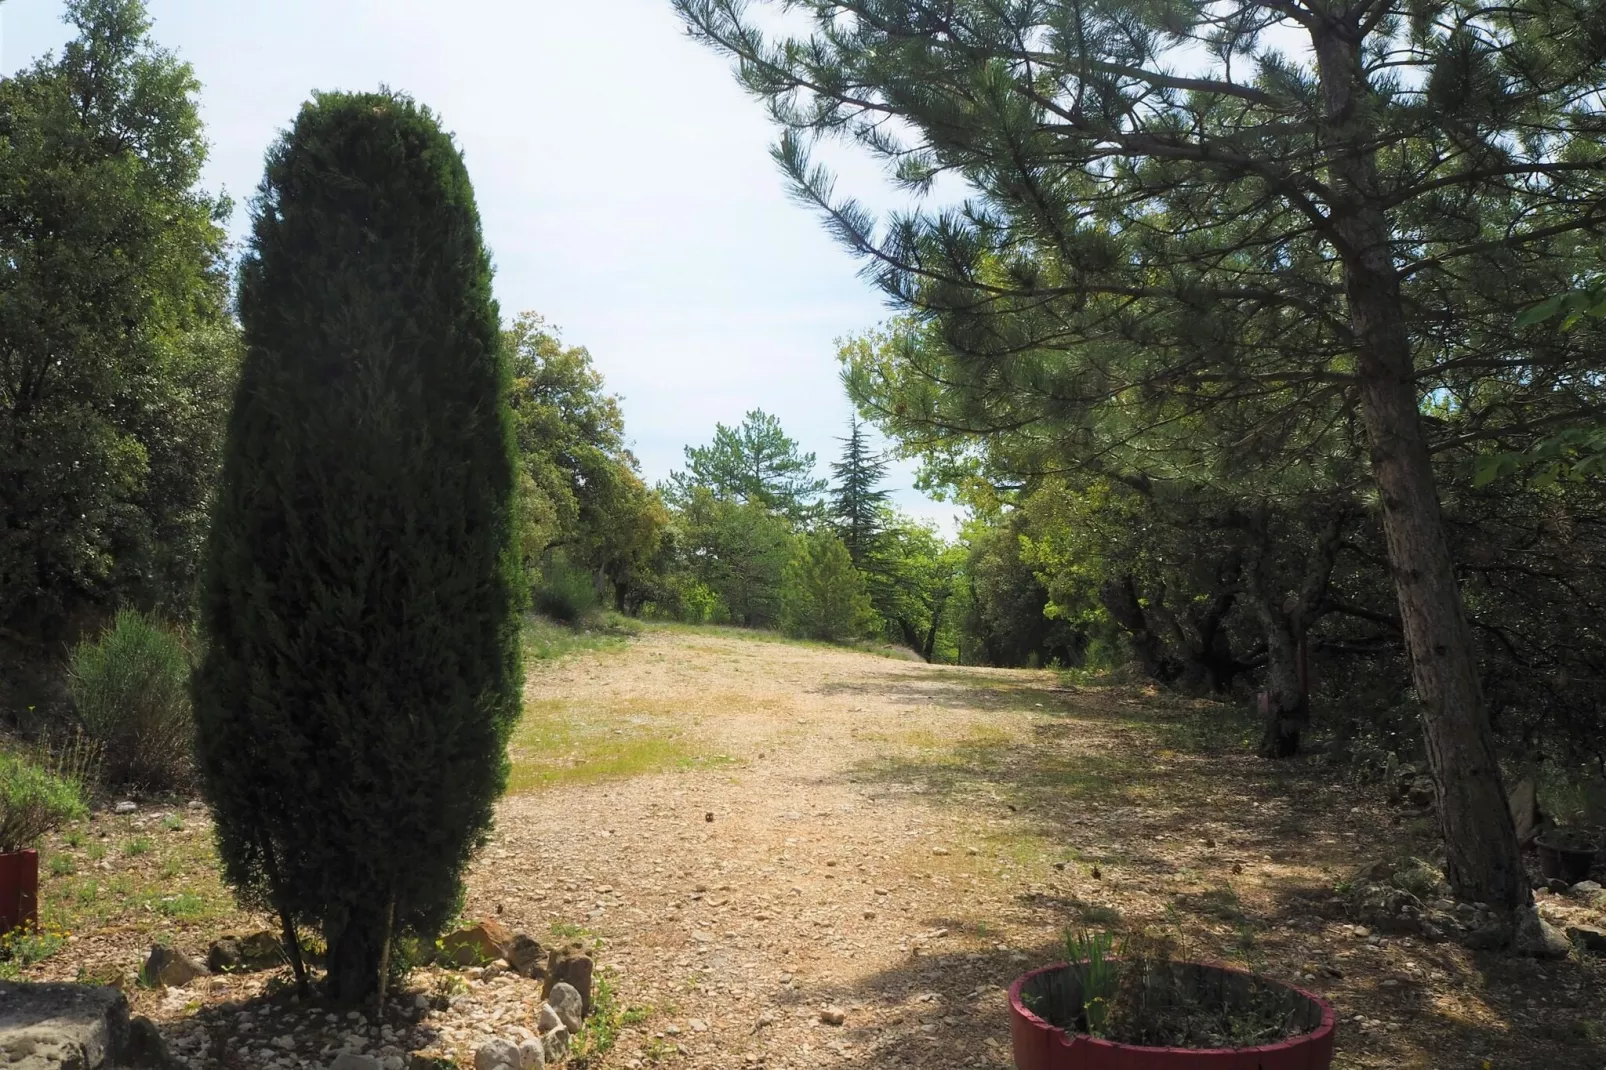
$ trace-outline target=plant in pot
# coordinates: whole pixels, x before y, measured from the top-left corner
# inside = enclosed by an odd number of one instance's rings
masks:
[[[37,930],[38,858],[34,845],[46,834],[83,815],[86,810],[79,785],[71,779],[59,776],[22,756],[0,753],[0,934],[21,928]]]
[[[1571,885],[1587,879],[1594,865],[1600,846],[1599,836],[1589,830],[1570,826],[1558,826],[1546,830],[1537,837],[1536,844],[1541,872],[1546,879],[1559,879]]]
[[[1118,937],[1066,931],[1066,962],[1033,971],[1016,980],[1010,989],[1011,1025],[1016,1067],[1025,1070],[1327,1070],[1333,1057],[1335,1021],[1332,1005],[1308,992],[1228,967],[1179,959],[1169,938],[1146,936]]]

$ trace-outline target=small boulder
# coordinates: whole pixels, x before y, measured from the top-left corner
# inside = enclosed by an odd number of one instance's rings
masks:
[[[562,1025],[572,1033],[579,1031],[583,1018],[583,1003],[579,991],[566,982],[560,982],[554,985],[547,998],[551,1009],[558,1017]]]
[[[1581,925],[1573,925],[1566,930],[1566,935],[1571,943],[1578,947],[1598,955],[1606,955],[1606,930],[1598,927]]]
[[[543,1034],[563,1024],[561,1019],[549,1003],[543,1003],[539,1009],[537,1031]]]
[[[1439,868],[1422,859],[1413,857],[1407,859],[1393,875],[1392,884],[1420,899],[1433,897],[1448,890],[1447,882]]]
[[[568,1056],[571,1033],[566,1027],[561,1026],[543,1035],[541,1042],[546,1062],[555,1063],[564,1061]]]
[[[592,987],[594,964],[584,944],[576,942],[561,948],[552,949],[548,957],[546,975],[543,986],[543,997],[550,999],[552,989],[559,983],[566,983],[575,989],[581,997],[583,1015],[590,1015],[592,1003]]]
[[[262,930],[247,935],[239,940],[239,946],[245,968],[252,970],[261,970],[274,969],[288,961],[283,945],[279,937],[270,931]]]
[[[131,800],[118,801],[113,808],[115,814],[124,815],[134,813],[138,808],[138,804]]]
[[[514,936],[506,948],[506,959],[513,971],[531,979],[540,980],[545,978],[547,971],[548,950],[537,941],[525,934],[519,933]]]
[[[243,955],[241,951],[238,938],[231,935],[225,935],[212,943],[209,949],[206,962],[210,971],[215,974],[238,971],[243,969]]]
[[[1529,846],[1537,835],[1542,819],[1538,804],[1536,785],[1531,777],[1519,782],[1508,795],[1508,807],[1512,816],[1519,845],[1525,848]]]
[[[1601,884],[1593,880],[1584,880],[1570,886],[1566,891],[1569,896],[1592,904],[1602,896],[1603,891],[1606,891]]]
[[[1381,859],[1376,859],[1363,864],[1354,870],[1349,876],[1349,884],[1354,885],[1373,883],[1386,879],[1389,869],[1389,863]]]
[[[820,1021],[825,1024],[835,1026],[844,1025],[846,1016],[844,1011],[839,1007],[833,1005],[823,1008],[819,1014]]]
[[[521,1070],[521,1055],[518,1047],[506,1039],[494,1038],[480,1045],[475,1054],[474,1063],[475,1070]]]
[[[329,1070],[382,1070],[380,1061],[373,1056],[348,1052],[343,1052],[330,1065]]]
[[[1512,950],[1517,954],[1529,957],[1547,959],[1558,959],[1567,957],[1571,946],[1566,935],[1542,919],[1536,909],[1528,908],[1519,915],[1512,939]]]
[[[508,947],[512,942],[512,936],[504,926],[493,920],[486,920],[464,929],[446,935],[441,941],[442,957],[447,962],[461,967],[478,965],[507,958]]]
[[[138,1070],[167,1070],[175,1064],[167,1043],[151,1020],[142,1016],[133,1018],[129,1023],[128,1041],[122,1056],[123,1063]]]
[[[1431,777],[1423,776],[1417,776],[1411,782],[1405,794],[1407,802],[1414,806],[1424,807],[1433,805],[1437,798],[1436,786]]]
[[[153,945],[142,970],[142,976],[148,984],[169,987],[182,987],[208,972],[203,965],[179,951],[159,945]]]
[[[519,1070],[544,1070],[545,1062],[545,1051],[542,1041],[537,1038],[530,1038],[521,1042],[518,1047],[520,1059]]]
[[[264,930],[244,936],[225,935],[213,943],[208,951],[207,964],[212,973],[256,971],[276,968],[287,961],[281,941],[275,934]]]

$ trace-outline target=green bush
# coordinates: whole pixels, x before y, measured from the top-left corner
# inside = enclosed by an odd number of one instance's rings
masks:
[[[840,540],[833,535],[821,533],[805,538],[783,573],[782,592],[782,622],[784,630],[790,635],[832,641],[867,637],[874,632],[879,622],[870,601],[863,574],[854,566],[849,552]]]
[[[247,349],[228,433],[200,601],[207,650],[195,679],[197,754],[226,877],[247,904],[270,907],[291,923],[318,926],[327,942],[327,996],[345,1006],[373,1003],[388,975],[390,950],[409,937],[433,938],[458,910],[467,861],[486,834],[507,776],[506,743],[520,710],[520,567],[514,544],[515,459],[507,399],[508,372],[473,191],[460,152],[430,112],[401,95],[318,93],[271,151],[240,276],[238,307]]]
[[[570,624],[577,624],[596,616],[601,609],[592,573],[588,570],[570,563],[565,558],[554,556],[543,565],[539,580],[532,592],[532,607],[539,613],[554,620]]]
[[[661,580],[651,601],[642,606],[642,615],[651,618],[671,620],[693,624],[723,624],[729,622],[731,615],[728,605],[718,592],[693,577],[679,573],[672,573]]]
[[[70,780],[53,774],[36,764],[16,755],[0,753],[0,852],[13,852],[31,847],[43,836],[67,822],[83,816],[86,809],[79,787]]]
[[[98,638],[80,644],[73,652],[69,666],[69,689],[85,732],[100,748],[102,777],[112,786],[137,786],[160,790],[178,787],[192,774],[192,718],[188,684],[191,667],[188,652],[177,634],[157,620],[133,610],[119,611],[111,627]]]

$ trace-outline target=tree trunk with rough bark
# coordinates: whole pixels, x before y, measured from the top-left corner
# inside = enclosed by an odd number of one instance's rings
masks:
[[[1431,458],[1423,430],[1398,275],[1392,256],[1367,107],[1371,90],[1362,66],[1361,8],[1331,14],[1311,32],[1327,121],[1326,141],[1337,148],[1330,171],[1335,196],[1329,219],[1343,271],[1351,325],[1356,341],[1362,407],[1391,566],[1414,683],[1421,702],[1426,745],[1437,792],[1438,814],[1447,852],[1447,878],[1458,896],[1512,910],[1530,905],[1532,899],[1503,789],[1471,636],[1443,527]]]

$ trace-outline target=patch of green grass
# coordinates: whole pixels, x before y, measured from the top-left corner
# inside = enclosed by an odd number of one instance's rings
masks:
[[[181,831],[185,828],[182,815],[173,812],[162,819],[161,826],[164,830],[172,832],[177,831]]]
[[[212,905],[200,896],[187,892],[171,895],[165,895],[147,902],[152,909],[166,917],[183,921],[193,921],[211,916],[213,912]]]
[[[718,624],[693,624],[671,621],[654,620],[637,622],[643,629],[750,642],[770,643],[832,651],[849,650],[897,660],[923,660],[918,654],[907,648],[869,640],[857,640],[837,643],[792,637],[777,631]]]
[[[130,857],[137,857],[150,853],[153,846],[151,840],[147,837],[141,836],[124,843],[122,850],[124,855]]]
[[[98,862],[105,859],[107,853],[107,849],[104,843],[97,842],[89,846],[86,853],[89,860],[93,862]]]
[[[631,777],[691,764],[702,756],[687,740],[672,711],[653,708],[641,702],[600,706],[555,699],[528,701],[512,741],[513,766],[508,791],[516,793],[570,784]]]
[[[76,872],[76,862],[71,856],[63,854],[50,855],[47,865],[47,871],[51,877],[69,876]]]
[[[617,614],[606,614],[598,623],[571,626],[532,614],[526,616],[522,629],[522,649],[526,663],[551,662],[578,652],[607,650],[621,647],[630,639],[642,633],[642,626],[637,622]]]
[[[63,838],[65,845],[71,848],[78,848],[82,846],[83,840],[83,835],[81,830],[77,829],[73,829],[65,833]]]
[[[593,999],[593,1013],[586,1021],[575,1041],[571,1056],[575,1060],[598,1060],[614,1047],[621,1029],[645,1020],[651,1015],[651,1007],[623,1007],[619,1002],[610,970],[605,970],[598,974]]]

